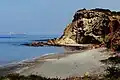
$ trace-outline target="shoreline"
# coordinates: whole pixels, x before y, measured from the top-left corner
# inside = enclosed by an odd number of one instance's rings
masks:
[[[22,75],[27,75],[25,76],[32,74],[36,75],[40,75],[44,77],[46,77],[55,78],[56,76],[62,78],[64,78],[72,76],[81,76],[79,75],[83,76],[86,72],[90,72],[92,74],[98,74],[104,71],[104,67],[106,67],[99,61],[107,58],[108,58],[108,55],[102,52],[100,52],[104,50],[103,48],[99,48],[97,49],[87,50],[79,52],[78,53],[74,52],[70,54],[65,55],[61,57],[60,55],[54,55],[53,56],[53,58],[50,58],[51,56],[44,57],[45,59],[42,64],[39,61],[42,61],[39,59],[38,62],[39,63],[37,63],[33,66],[28,69],[25,70],[19,73]],[[58,56],[60,57],[59,59]],[[56,56],[55,58],[54,56],[55,56]]]
[[[61,53],[51,53],[42,55],[34,58],[30,60],[23,61],[17,64],[11,66],[3,67],[5,68],[0,68],[0,76],[2,75],[6,75],[10,73],[18,73],[18,74],[27,76],[32,74],[35,75],[40,75],[44,77],[46,77],[55,78],[56,76],[62,78],[64,78],[74,76],[80,76],[80,75],[82,76],[86,73],[84,72],[89,72],[90,70],[90,73],[95,74],[93,73],[97,74],[96,70],[98,70],[98,73],[100,73],[104,71],[104,65],[101,64],[100,60],[102,60],[108,58],[109,56],[108,54],[104,54],[107,52],[103,51],[107,49],[104,46],[103,48],[91,49],[87,49],[72,51],[68,51]],[[102,51],[104,52],[101,52]]]
[[[79,52],[80,50],[78,50],[76,51],[69,51],[58,53],[47,53],[40,56],[35,57],[31,59],[26,59],[18,62],[14,62],[3,65],[0,66],[0,76],[2,76],[6,75],[10,73],[13,73],[22,69],[23,68],[24,69],[26,67],[32,67],[33,63],[34,65],[38,63],[36,62],[40,62],[41,64],[45,62],[46,62],[47,59],[57,59],[67,56],[71,54],[73,54],[78,51]],[[81,51],[85,51],[83,50],[81,50]]]
[[[26,76],[31,74],[36,75],[40,75],[44,77],[46,77],[55,78],[56,76],[62,78],[64,78],[72,76],[82,76],[87,72],[88,72],[93,75],[96,74],[98,74],[104,72],[105,65],[102,65],[104,64],[99,61],[102,60],[107,59],[109,57],[108,53],[104,51],[107,48],[98,48],[96,49],[86,50],[75,52],[60,54],[56,54],[45,56],[41,58],[38,58],[32,65],[32,66],[30,65],[26,67],[20,69],[16,71],[15,72],[15,73],[19,73],[20,75],[24,75]],[[104,52],[101,52],[102,51]]]

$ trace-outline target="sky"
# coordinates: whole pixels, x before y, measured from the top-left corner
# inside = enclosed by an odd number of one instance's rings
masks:
[[[115,10],[119,11],[120,9],[120,4],[119,6],[120,0],[0,0],[0,33],[6,33],[10,32],[21,33],[34,34],[47,35],[51,35],[56,34],[54,35],[61,34],[62,34],[64,29],[65,29],[66,25],[68,24],[72,21],[74,13],[79,9],[86,8],[86,9],[97,8],[106,8],[111,10]]]

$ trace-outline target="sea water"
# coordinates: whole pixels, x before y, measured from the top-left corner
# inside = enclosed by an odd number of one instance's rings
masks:
[[[38,41],[42,40],[43,41],[49,39],[55,38],[59,36],[57,35],[24,35],[26,36],[6,37],[0,37],[0,65],[4,65],[15,62],[19,62],[23,60],[27,60],[25,59],[29,60],[39,56],[44,55],[50,53],[61,53],[65,50],[61,47],[49,47],[51,46],[47,47],[49,46],[43,47],[33,47],[21,45],[21,44],[33,42],[31,41]]]

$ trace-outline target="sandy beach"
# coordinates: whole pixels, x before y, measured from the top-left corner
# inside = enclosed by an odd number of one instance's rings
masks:
[[[98,48],[96,49],[86,50],[82,51],[74,52],[63,54],[56,54],[46,55],[36,59],[34,62],[31,62],[31,65],[28,65],[24,67],[16,69],[16,70],[13,71],[16,73],[20,73],[22,75],[28,75],[32,74],[45,76],[46,77],[50,77],[52,78],[57,77],[64,78],[72,76],[83,76],[86,72],[93,75],[94,74],[102,73],[104,70],[105,65],[100,62],[100,60],[103,60],[108,58],[109,56],[105,50],[107,49],[105,48]]]

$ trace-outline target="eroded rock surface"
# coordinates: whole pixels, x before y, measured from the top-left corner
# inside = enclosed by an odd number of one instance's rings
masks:
[[[108,46],[106,47],[111,48],[115,50],[120,50],[120,12],[111,11],[107,9],[90,9],[92,10],[80,9],[82,10],[78,10],[75,14],[71,23],[67,25],[67,26],[64,31],[62,36],[59,38],[55,39],[51,39],[46,42],[34,42],[30,44],[25,44],[23,45],[34,46],[42,46],[46,45],[53,46],[60,46],[64,45],[64,46],[68,44],[94,44]]]
[[[119,47],[120,45],[120,15],[119,17],[120,13],[120,12],[111,12],[110,10],[104,9],[93,9],[89,10],[83,9],[82,10],[78,10],[75,14],[73,19],[71,23],[67,25],[67,26],[64,31],[63,35],[58,39],[56,41],[57,44],[77,44],[75,43],[82,44],[104,44],[108,46],[115,45],[115,47]],[[110,44],[112,45],[107,45]]]

